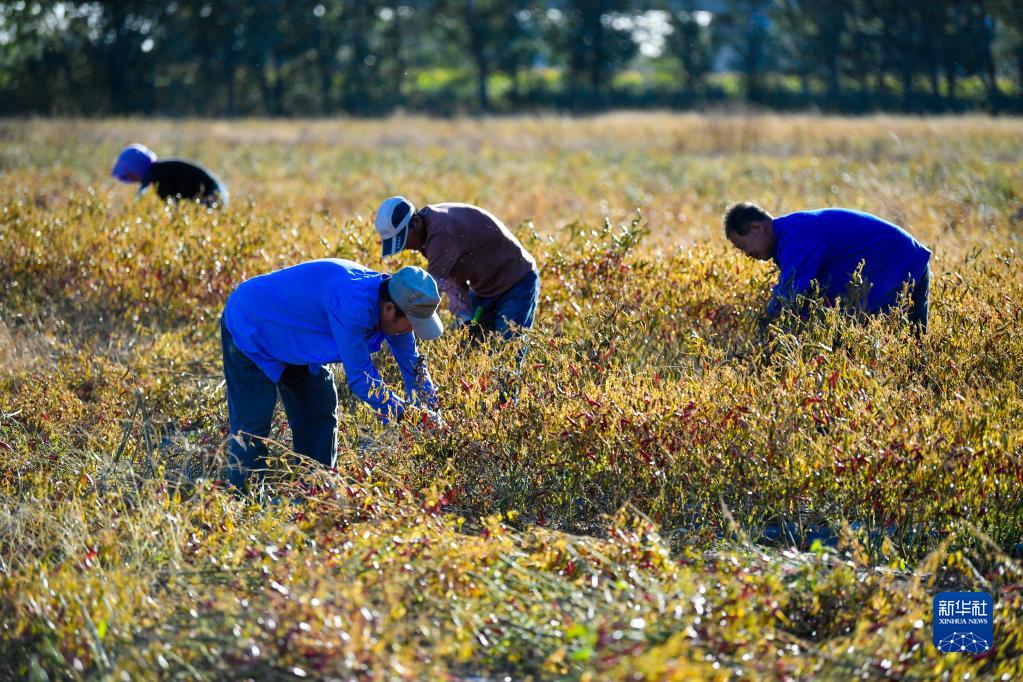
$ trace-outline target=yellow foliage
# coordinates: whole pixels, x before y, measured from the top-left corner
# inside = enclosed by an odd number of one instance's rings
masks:
[[[1022,281],[1020,263],[1023,123],[1015,119],[617,114],[578,120],[559,118],[278,122],[11,121],[0,128],[0,678],[261,678],[678,680],[740,678],[1020,678],[1023,653],[1020,546],[1023,529]],[[456,332],[424,346],[451,430],[419,434],[381,427],[341,386],[338,471],[327,472],[290,457],[286,422],[275,422],[267,487],[243,499],[216,483],[227,431],[217,321],[227,295],[244,278],[303,260],[337,255],[385,270],[423,261],[411,253],[382,264],[371,220],[375,203],[395,191],[423,201],[478,202],[504,219],[538,260],[543,278],[540,309],[521,371],[513,347],[494,343],[469,353]],[[825,309],[809,321],[785,319],[760,337],[756,323],[775,272],[731,250],[720,234],[720,214],[729,202],[754,198],[774,213],[836,204],[867,210],[905,225],[934,250],[930,332],[919,345],[894,315],[860,324]],[[164,204],[108,180],[109,161],[131,138],[208,164],[230,184],[233,205],[221,212]],[[947,586],[995,595],[996,648],[986,657],[939,656],[930,643],[931,598]],[[384,375],[397,381],[397,368],[382,357]]]

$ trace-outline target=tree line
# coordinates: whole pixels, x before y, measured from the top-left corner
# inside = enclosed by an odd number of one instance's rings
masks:
[[[376,115],[401,110],[440,114],[543,110],[592,111],[615,107],[694,107],[732,103],[773,108],[856,112],[877,111],[1023,111],[1023,4],[1017,0],[682,0],[641,3],[628,0],[408,0],[401,4],[379,0],[262,0],[250,3],[219,3],[208,0],[56,2],[0,2],[0,114],[267,116]]]

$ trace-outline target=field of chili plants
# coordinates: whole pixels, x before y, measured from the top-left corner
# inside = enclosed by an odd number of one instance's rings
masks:
[[[585,119],[254,121],[7,121],[0,130],[0,677],[37,680],[158,678],[537,680],[843,679],[1019,679],[1023,674],[1023,279],[1023,120],[985,118],[925,119],[619,114]],[[424,346],[450,429],[382,428],[340,382],[339,466],[328,472],[294,458],[283,414],[273,434],[274,467],[265,487],[242,499],[217,483],[227,429],[217,321],[227,295],[247,277],[308,259],[341,256],[383,269],[424,262],[407,253],[385,265],[371,221],[375,204],[395,192],[421,203],[468,200],[500,215],[536,257],[542,274],[541,306],[524,365],[516,371],[513,348],[494,345],[467,351],[457,331]],[[729,202],[750,199],[776,214],[828,205],[865,209],[906,226],[934,251],[930,331],[919,344],[896,314],[860,325],[827,310],[757,329],[775,272],[729,248],[719,218]],[[210,165],[229,184],[232,203],[225,211],[166,206],[108,178],[116,152],[132,140]],[[935,593],[976,590],[994,596],[995,645],[987,654],[939,654],[930,641]],[[388,378],[399,379],[392,359],[377,357]]]

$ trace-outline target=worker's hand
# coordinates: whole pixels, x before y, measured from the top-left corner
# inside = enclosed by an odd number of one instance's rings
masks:
[[[410,423],[416,431],[428,433],[447,431],[449,427],[441,414],[440,409],[433,409],[426,408],[406,413],[407,417],[411,417]]]
[[[424,421],[427,427],[432,430],[436,430],[445,431],[449,428],[439,409],[433,410],[424,410]]]
[[[467,308],[460,309],[455,313],[456,321],[456,326],[462,328],[471,327],[480,323],[482,319],[484,311],[483,306],[477,306],[474,310]]]

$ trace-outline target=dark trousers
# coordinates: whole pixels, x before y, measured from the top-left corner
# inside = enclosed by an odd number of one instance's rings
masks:
[[[930,269],[928,264],[919,280],[914,283],[914,287],[911,298],[912,302],[909,311],[909,318],[910,322],[916,325],[921,334],[926,332],[928,322],[929,312]]]
[[[490,333],[500,334],[505,340],[517,340],[519,348],[516,354],[516,368],[521,367],[526,353],[525,334],[533,325],[540,292],[540,280],[537,272],[531,270],[506,292],[495,296],[483,297],[470,291],[470,302],[473,310],[481,309],[482,313],[478,324],[471,326],[471,344],[479,343]]]
[[[483,297],[471,292],[470,301],[472,309],[483,308],[482,317],[480,323],[485,330],[496,332],[508,339],[513,338],[512,323],[523,329],[530,329],[533,324],[540,291],[540,282],[538,274],[531,270],[506,292],[495,296]]]
[[[311,458],[328,467],[333,467],[336,461],[337,414],[337,396],[331,372],[325,367],[313,375],[307,366],[287,365],[278,383],[272,382],[254,362],[238,349],[222,319],[221,326],[224,372],[226,381],[229,423],[231,436],[229,443],[229,460],[226,472],[228,482],[239,489],[243,487],[250,471],[265,468],[266,440],[270,433],[273,415],[279,395],[292,431],[294,452]]]

